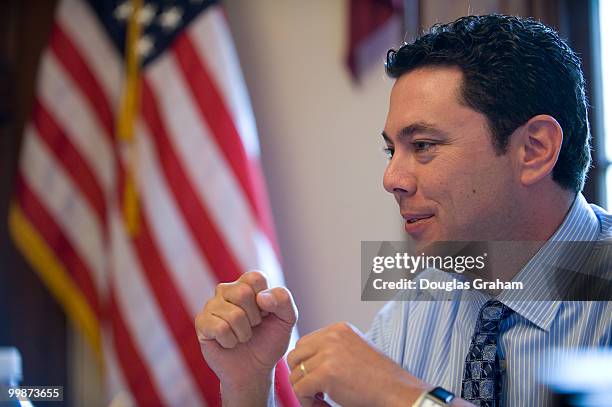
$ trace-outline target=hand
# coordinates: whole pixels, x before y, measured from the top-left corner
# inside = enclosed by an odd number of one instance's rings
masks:
[[[290,379],[295,392],[303,406],[319,405],[316,397],[317,393],[326,393],[335,401],[344,406],[391,406],[395,405],[408,406],[415,402],[422,392],[430,391],[433,387],[411,375],[391,360],[373,348],[365,339],[357,329],[345,323],[338,323],[302,337],[298,342],[294,350],[290,352],[287,359],[291,370]],[[300,363],[304,364],[306,375],[301,370]]]
[[[242,275],[239,279],[231,283],[222,283],[217,286],[215,296],[206,303],[202,312],[197,315],[195,322],[196,330],[203,355],[207,363],[219,378],[222,387],[234,391],[242,391],[256,385],[270,383],[275,365],[280,360],[287,350],[292,330],[297,320],[297,311],[290,292],[286,288],[280,287],[268,289],[268,284],[262,272],[252,271]]]

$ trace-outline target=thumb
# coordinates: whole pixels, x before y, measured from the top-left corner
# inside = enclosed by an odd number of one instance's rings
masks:
[[[256,297],[257,304],[262,310],[273,314],[281,320],[291,326],[295,325],[298,316],[296,307],[291,294],[289,290],[283,287],[278,287],[265,290],[259,292]]]

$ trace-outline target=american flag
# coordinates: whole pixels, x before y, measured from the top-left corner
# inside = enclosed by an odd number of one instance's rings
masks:
[[[219,405],[219,387],[216,377],[204,362],[194,330],[194,318],[218,282],[232,281],[250,268],[265,270],[273,285],[283,285],[279,256],[259,160],[259,146],[253,114],[223,11],[215,1],[62,0],[58,7],[48,45],[41,58],[35,100],[24,137],[10,220],[11,233],[18,247],[98,353],[106,371],[109,399],[119,394],[140,406],[186,406]],[[276,370],[278,400],[285,406],[296,404],[288,382],[286,365],[281,362]]]

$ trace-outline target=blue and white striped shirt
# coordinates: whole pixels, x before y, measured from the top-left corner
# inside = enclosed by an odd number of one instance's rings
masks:
[[[548,358],[550,351],[562,349],[561,353],[589,347],[612,347],[612,303],[604,301],[530,301],[520,300],[507,291],[503,291],[496,297],[514,311],[501,325],[498,346],[506,367],[502,395],[502,406],[548,406],[551,402],[547,389],[540,382],[543,367],[551,362]],[[432,385],[440,386],[460,395],[465,361],[480,308],[488,298],[460,301],[391,301],[378,313],[367,336],[377,348],[413,375]],[[560,241],[599,242],[612,239],[612,216],[599,207],[588,204],[582,195],[578,194],[568,214],[559,229],[515,277],[526,283],[549,287],[551,278],[543,271],[553,258],[576,267],[588,253],[573,253],[566,259],[565,254],[551,242]]]

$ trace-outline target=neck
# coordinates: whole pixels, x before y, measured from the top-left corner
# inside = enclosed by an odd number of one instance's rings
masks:
[[[534,191],[530,193],[526,205],[523,205],[523,211],[528,215],[524,218],[529,225],[525,225],[527,233],[522,236],[520,240],[547,241],[558,230],[568,213],[573,203],[576,196],[575,192],[556,187],[551,191]],[[532,203],[535,196],[537,201]]]
[[[545,191],[541,190],[525,191],[524,200],[524,205],[516,205],[516,215],[510,218],[515,220],[513,230],[517,231],[507,242],[499,244],[493,244],[488,255],[488,261],[492,275],[486,277],[493,279],[498,278],[503,281],[509,281],[515,276],[552,236],[560,227],[568,213],[576,196],[574,192],[559,188],[555,184],[554,188],[550,188]],[[538,197],[535,203],[533,197]]]

